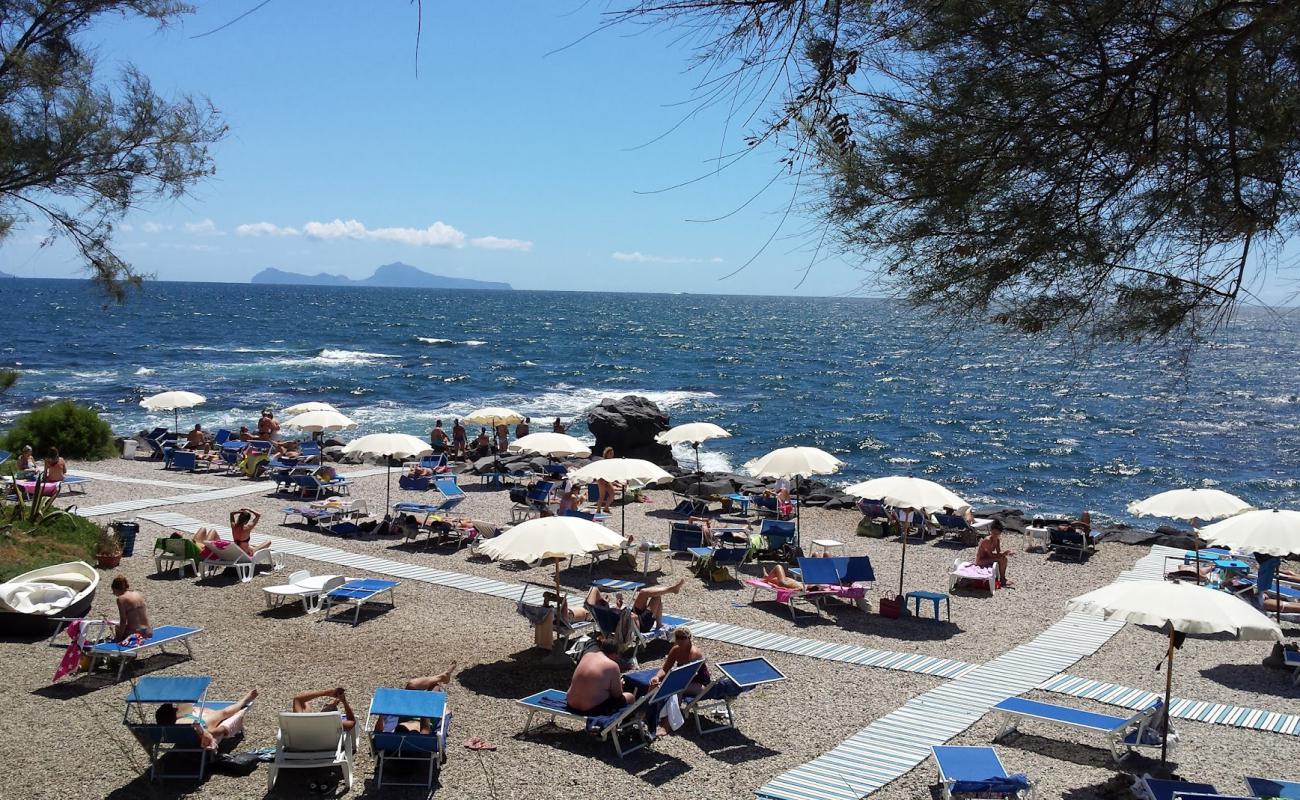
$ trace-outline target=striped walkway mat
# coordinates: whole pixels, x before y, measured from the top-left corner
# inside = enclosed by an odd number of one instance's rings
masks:
[[[1300,736],[1300,715],[1280,713],[1222,703],[1213,703],[1173,697],[1171,701],[1170,714],[1179,719]],[[1163,699],[1163,695],[1120,685],[1091,680],[1068,675],[1059,675],[1038,687],[1045,690],[1132,709],[1144,708],[1157,699]]]
[[[952,678],[976,668],[971,663],[912,653],[903,653],[796,637],[721,623],[690,620],[693,634],[700,637],[742,646],[860,665]],[[513,600],[518,600],[525,588],[519,582],[507,582],[369,556],[276,536],[268,536],[277,552],[376,573],[406,578],[446,587]],[[141,514],[140,519],[192,533],[200,527],[212,527],[228,535],[228,527],[208,524],[185,515],[171,512]],[[528,602],[540,602],[541,590],[529,590]],[[581,603],[583,598],[572,595],[571,602]]]
[[[233,498],[268,492],[271,484],[256,481],[254,482],[242,482],[228,487],[213,489],[202,487],[204,491],[161,498],[153,498],[123,501],[82,508],[78,508],[76,512],[79,516],[90,517],[124,513],[165,506],[196,503]],[[384,474],[389,470],[385,468],[367,468],[339,474],[344,478],[354,479]],[[157,485],[165,485],[162,481]]]
[[[210,488],[204,485],[156,480],[126,477],[112,474],[86,470],[78,468],[69,473],[72,475],[86,477],[98,481],[156,486],[165,488],[199,490]]]

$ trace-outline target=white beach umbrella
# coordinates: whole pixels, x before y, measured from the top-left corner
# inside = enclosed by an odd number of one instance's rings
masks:
[[[629,484],[642,485],[667,483],[672,480],[673,476],[652,462],[643,459],[623,458],[597,460],[575,471],[571,477],[581,481],[589,481],[603,479],[612,483],[621,483],[623,487],[621,509],[622,517],[620,530],[625,533],[626,519],[626,488]]]
[[[624,538],[603,525],[579,518],[554,516],[525,521],[506,532],[481,544],[478,551],[495,560],[516,560],[530,563],[545,558],[560,559],[583,555],[599,550],[620,548]],[[560,594],[559,575],[559,560],[555,565],[556,594]]]
[[[535,452],[554,458],[569,456],[584,457],[592,455],[589,446],[574,437],[564,434],[549,432],[540,432],[527,435],[516,440],[508,445],[508,452]]]
[[[1276,509],[1264,509],[1247,511],[1200,529],[1197,536],[1212,544],[1228,547],[1234,550],[1279,557],[1300,553],[1300,511]],[[1280,599],[1276,610],[1278,621],[1281,616],[1281,580],[1279,571],[1274,588]],[[1268,587],[1257,587],[1258,592]]]
[[[1254,510],[1252,506],[1234,495],[1217,489],[1187,488],[1167,491],[1129,504],[1127,512],[1136,516],[1151,516],[1185,520],[1196,520],[1207,522],[1232,516],[1242,512]]]
[[[1167,715],[1171,698],[1173,658],[1179,634],[1208,634],[1227,633],[1243,640],[1282,640],[1282,631],[1278,625],[1245,601],[1229,593],[1193,584],[1174,581],[1120,581],[1074,598],[1067,602],[1068,610],[1100,615],[1110,619],[1165,628],[1168,634],[1165,710]],[[1166,756],[1166,743],[1162,743],[1162,765]]]
[[[144,408],[151,411],[159,411],[172,410],[174,414],[174,427],[178,427],[178,410],[184,408],[191,408],[206,402],[206,398],[196,393],[185,391],[167,391],[144,398],[140,401],[140,405]]]
[[[356,427],[357,423],[345,415],[335,410],[316,410],[300,413],[288,419],[283,423],[284,427],[311,432],[336,431]]]
[[[799,478],[811,475],[830,474],[838,471],[845,464],[832,455],[818,448],[810,447],[787,447],[778,449],[745,463],[744,467],[752,476],[781,478],[794,477],[796,482],[795,493],[797,498]],[[796,504],[796,538],[799,539],[799,508],[800,504]]]
[[[970,509],[969,503],[942,485],[932,481],[906,476],[888,476],[851,485],[844,490],[848,494],[879,501],[890,507],[904,509],[908,508],[919,509],[926,513],[941,511],[947,506],[960,514]],[[903,594],[905,565],[910,523],[910,518],[902,536],[902,555],[900,563],[900,581],[899,595]]]
[[[695,452],[697,464],[697,472],[701,472],[700,467],[699,447],[702,442],[716,438],[729,438],[731,434],[716,424],[705,422],[697,422],[679,425],[656,435],[655,439],[660,443],[669,445],[678,444],[690,444]]]
[[[342,452],[346,454],[355,454],[365,457],[384,457],[388,466],[385,512],[387,517],[391,492],[391,457],[400,459],[426,455],[432,453],[431,445],[419,438],[406,434],[388,433],[366,435],[353,440],[346,445]]]
[[[502,407],[484,407],[476,410],[461,418],[462,422],[473,424],[493,426],[500,424],[516,424],[524,420],[525,416],[514,410]]]
[[[339,411],[336,407],[329,403],[317,401],[310,401],[293,405],[286,408],[282,409],[281,413],[286,416],[290,416],[312,412],[321,411]]]

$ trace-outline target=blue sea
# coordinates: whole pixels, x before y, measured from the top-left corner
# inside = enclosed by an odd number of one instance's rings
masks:
[[[676,423],[703,420],[719,423],[735,436],[705,444],[704,468],[725,471],[780,445],[814,445],[833,452],[849,465],[833,482],[908,473],[942,482],[970,500],[1049,511],[1091,510],[1124,520],[1127,502],[1162,490],[1191,485],[1221,487],[1261,506],[1300,506],[1300,401],[1300,320],[1292,310],[1246,309],[1215,342],[1190,353],[1109,345],[1082,351],[1064,339],[927,319],[894,302],[872,299],[327,288],[152,282],[120,306],[86,281],[5,280],[6,310],[0,325],[0,366],[21,371],[16,387],[0,399],[0,425],[41,399],[71,397],[96,407],[120,433],[171,422],[171,414],[151,415],[137,405],[141,397],[171,388],[199,392],[208,402],[181,417],[211,429],[254,423],[260,409],[317,399],[331,402],[359,422],[361,432],[400,431],[424,436],[432,425],[491,403],[531,414],[537,431],[559,415],[583,437],[582,413],[603,398],[637,393],[656,401]]]

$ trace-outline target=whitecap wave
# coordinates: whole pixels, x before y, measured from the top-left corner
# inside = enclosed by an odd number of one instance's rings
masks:
[[[456,343],[452,340],[443,338],[416,336],[416,340],[426,344],[435,345],[451,345]]]
[[[518,365],[524,367],[536,367],[540,365],[530,360],[525,360]]]
[[[462,344],[469,346],[479,346],[487,344],[487,341],[477,340],[465,340]]]
[[[275,359],[272,363],[279,365],[293,366],[322,365],[334,367],[347,366],[357,366],[373,364],[382,359],[398,358],[389,354],[341,349],[326,348],[321,350],[314,356],[302,358],[285,358]]]
[[[140,376],[148,376],[156,374],[156,370],[150,368],[144,367],[139,367],[134,373],[135,375]]]
[[[726,453],[711,450],[701,447],[699,454],[699,462],[700,470],[706,472],[735,472],[729,457]],[[695,469],[696,463],[696,454],[694,448],[686,444],[672,445],[672,452],[679,465],[687,469]]]

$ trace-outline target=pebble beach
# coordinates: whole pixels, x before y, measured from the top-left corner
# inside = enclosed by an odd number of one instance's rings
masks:
[[[231,576],[204,580],[155,574],[150,545],[169,529],[143,521],[135,554],[102,576],[93,615],[114,614],[108,580],[119,572],[146,595],[152,623],[203,627],[194,644],[194,661],[159,656],[142,663],[139,674],[210,675],[210,698],[233,699],[254,685],[260,692],[238,751],[275,745],[276,712],[288,709],[293,693],[343,685],[362,718],[372,690],[458,665],[447,698],[453,717],[448,760],[436,784],[435,796],[478,798],[620,796],[749,797],[772,777],[821,755],[879,717],[944,681],[933,676],[827,661],[703,640],[699,644],[712,662],[763,654],[788,677],[737,704],[739,730],[700,737],[687,727],[620,762],[609,745],[565,726],[521,737],[525,713],[514,701],[537,690],[566,687],[572,668],[546,663],[527,624],[508,600],[404,580],[392,609],[363,614],[360,624],[303,614],[299,606],[267,611],[262,588],[284,582],[291,570],[372,576],[289,555],[282,569],[241,584]],[[982,663],[1030,639],[1063,617],[1065,600],[1111,582],[1149,549],[1108,543],[1082,564],[1028,551],[1025,536],[1007,534],[1014,588],[996,592],[954,591],[951,622],[913,615],[890,621],[875,612],[880,595],[898,589],[899,542],[856,537],[857,511],[806,509],[800,518],[804,537],[844,541],[848,555],[869,555],[878,577],[869,613],[847,606],[792,621],[783,605],[750,601],[751,591],[735,582],[705,584],[680,559],[648,574],[651,585],[686,581],[666,602],[666,613],[823,641]],[[96,675],[50,683],[64,642],[0,641],[4,672],[0,700],[14,724],[0,726],[0,747],[8,763],[0,784],[5,797],[248,797],[265,792],[265,765],[245,777],[216,773],[203,782],[149,782],[146,755],[120,723],[128,684]],[[231,511],[244,505],[264,515],[255,532],[409,564],[508,581],[553,581],[552,567],[512,568],[458,551],[412,547],[399,538],[344,539],[304,525],[282,525],[280,509],[292,504],[266,490],[229,500],[177,504],[163,509],[224,526]],[[1285,673],[1260,666],[1269,644],[1192,637],[1176,657],[1175,695],[1300,715],[1300,692]],[[1153,765],[1142,755],[1113,766],[1103,741],[1063,728],[1025,724],[1025,733],[997,747],[1008,770],[1026,772],[1038,785],[1038,797],[1112,798],[1117,774],[1142,773]],[[1300,779],[1297,737],[1182,721],[1179,775],[1239,791],[1243,774]],[[69,466],[101,475],[75,503],[83,508],[131,499],[169,497],[245,483],[243,478],[163,471],[157,462],[116,460]],[[1128,624],[1096,653],[1072,666],[1070,674],[1151,691],[1163,691],[1163,633]],[[930,541],[907,549],[905,588],[944,591],[952,561],[971,558],[974,549]],[[667,542],[671,496],[652,489],[648,502],[627,504],[626,530],[640,541]],[[502,525],[510,520],[509,495],[467,474],[460,480],[468,496],[456,514]],[[894,799],[938,796],[933,762],[927,761],[872,796]],[[609,565],[577,564],[559,573],[565,589],[581,594],[595,577],[636,577]],[[384,508],[385,475],[355,478],[350,495],[375,510]],[[328,771],[283,774],[275,796],[307,796]],[[988,744],[998,729],[988,714],[951,743]],[[368,793],[373,770],[368,747],[358,744],[355,794]],[[1115,707],[1039,692],[1029,696],[1115,714]],[[495,751],[471,751],[460,744],[473,736],[497,745]],[[667,647],[651,647],[641,663],[657,666]],[[393,474],[393,500],[420,500],[421,494],[398,490]],[[128,513],[94,518],[101,523],[133,517]],[[191,488],[150,486],[151,479]],[[392,796],[424,796],[418,788]],[[618,529],[621,508],[608,524]]]

